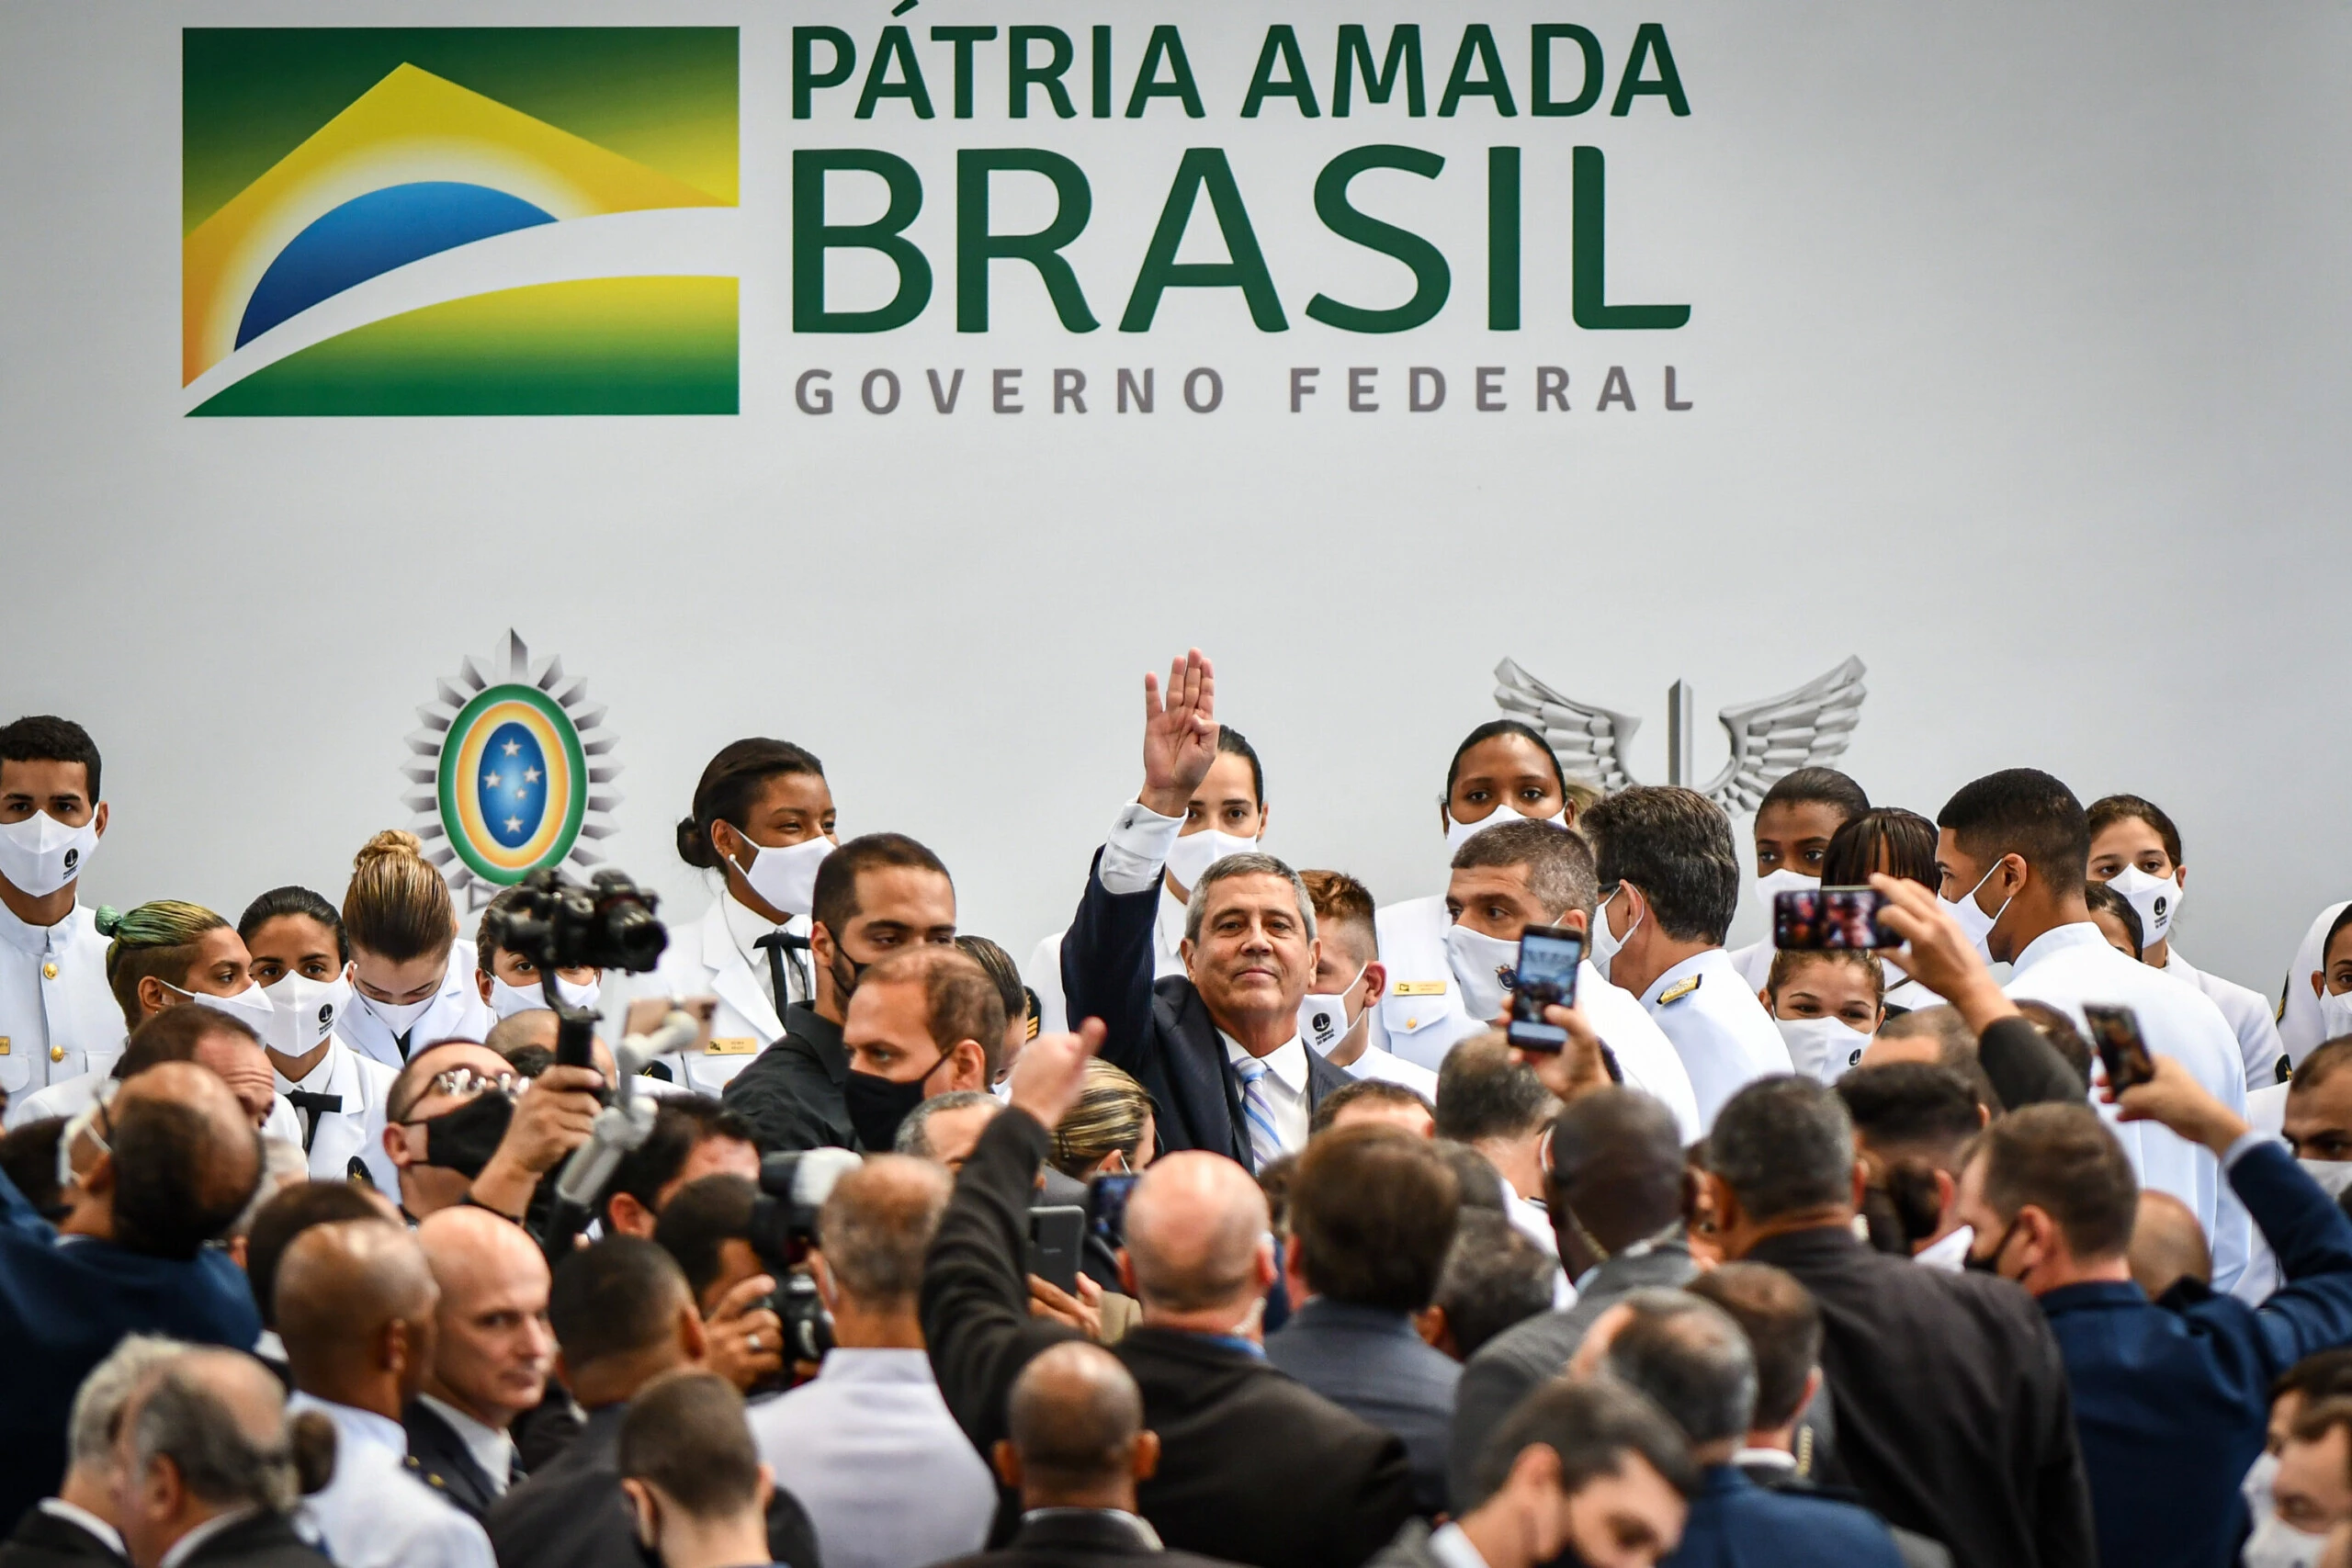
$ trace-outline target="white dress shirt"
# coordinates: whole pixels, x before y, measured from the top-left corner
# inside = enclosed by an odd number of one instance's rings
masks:
[[[94,911],[76,903],[64,919],[48,928],[30,926],[0,905],[0,1087],[12,1100],[49,1084],[109,1067],[123,1049],[125,1028],[121,1010],[106,980],[104,964],[107,940],[96,933]]]
[[[980,1551],[995,1513],[997,1495],[994,1478],[950,1413],[937,1387],[925,1350],[834,1348],[826,1355],[816,1380],[748,1410],[753,1438],[776,1483],[797,1498],[808,1515],[825,1568],[910,1568]]]
[[[1268,1069],[1261,1084],[1272,1118],[1277,1139],[1284,1153],[1297,1153],[1306,1147],[1312,1113],[1306,1049],[1302,1038],[1295,1033],[1286,1043],[1261,1058]],[[1229,1063],[1238,1064],[1251,1054],[1220,1029],[1218,1032]]]
[[[323,1401],[298,1391],[286,1401],[288,1416],[311,1409],[326,1415],[337,1430],[336,1465],[329,1486],[303,1500],[296,1516],[338,1568],[496,1568],[493,1552],[483,1527],[406,1470],[407,1438],[400,1423],[377,1414]]]
[[[2214,1003],[2238,1039],[2248,1090],[2285,1081],[2279,1069],[2286,1054],[2271,1005],[2258,992],[2195,968],[2175,946],[2169,946],[2163,972],[2197,988]]]
[[[1672,966],[1655,979],[1640,999],[1673,1046],[1690,1077],[1702,1130],[1711,1126],[1721,1107],[1744,1085],[1768,1075],[1792,1073],[1794,1069],[1781,1034],[1722,948],[1710,948]]]
[[[1428,1553],[1443,1568],[1491,1568],[1488,1563],[1458,1523],[1450,1522],[1434,1529],[1427,1540]]]
[[[2006,992],[2014,998],[2041,1000],[2067,1013],[2088,1039],[2093,1035],[2082,1010],[2084,1002],[2130,1007],[2151,1050],[2178,1060],[2213,1097],[2240,1116],[2246,1109],[2246,1084],[2237,1038],[2212,1002],[2198,990],[2112,948],[2094,923],[2081,920],[2045,931],[2017,955]],[[2189,1206],[2204,1228],[2214,1257],[2213,1289],[2231,1292],[2248,1263],[2251,1224],[2211,1152],[2151,1122],[2118,1122],[2112,1106],[2095,1101],[2132,1159],[2142,1185],[2167,1191]]]
[[[1434,1105],[1437,1092],[1437,1074],[1368,1043],[1356,1059],[1342,1069],[1356,1078],[1391,1082],[1414,1090]]]
[[[303,1128],[293,1139],[300,1146],[308,1134],[308,1164],[312,1178],[337,1181],[347,1178],[351,1159],[359,1158],[379,1191],[396,1196],[399,1190],[397,1172],[381,1144],[390,1089],[398,1077],[396,1071],[353,1050],[339,1038],[330,1035],[325,1053],[299,1083],[272,1066],[281,1101],[291,1090],[338,1096],[343,1109],[318,1114],[316,1127]],[[304,1120],[302,1112],[294,1111],[298,1128]]]
[[[508,1431],[490,1427],[463,1411],[430,1394],[419,1394],[419,1400],[447,1424],[462,1443],[495,1494],[503,1495],[510,1487],[517,1450]]]
[[[1963,1224],[1913,1255],[1913,1261],[1918,1265],[1948,1272],[1962,1272],[1972,1246],[1974,1234],[1972,1226]]]

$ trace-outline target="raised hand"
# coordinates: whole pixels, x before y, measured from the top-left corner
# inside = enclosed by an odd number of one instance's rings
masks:
[[[1219,729],[1215,715],[1213,666],[1207,658],[1195,648],[1171,662],[1164,701],[1157,677],[1145,674],[1144,786],[1138,801],[1160,815],[1182,817],[1189,799],[1215,761]]]
[[[2018,1012],[1959,926],[1942,908],[1939,898],[1920,885],[1883,874],[1873,874],[1869,885],[1887,898],[1879,917],[1882,923],[1907,943],[1904,965],[1912,977],[1955,1007],[1972,1029],[1980,1034],[1994,1021]]]

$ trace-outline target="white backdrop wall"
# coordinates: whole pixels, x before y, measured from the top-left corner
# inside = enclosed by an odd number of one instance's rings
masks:
[[[1707,714],[1863,656],[1872,691],[1847,764],[1878,799],[1929,812],[1971,775],[2019,763],[2162,801],[2183,825],[2192,873],[2180,940],[2206,965],[2270,991],[2317,907],[2352,891],[2339,684],[2352,448],[2346,437],[2352,14],[2337,4],[1491,6],[1521,94],[1530,20],[1580,21],[1604,39],[1612,88],[1637,22],[1664,22],[1693,112],[1499,121],[1478,101],[1453,118],[1236,116],[1268,21],[1294,22],[1321,91],[1337,22],[1424,25],[1434,102],[1465,12],[1396,6],[993,6],[933,0],[904,22],[1116,23],[1122,101],[1150,22],[1179,21],[1208,116],[1004,120],[1000,55],[984,54],[976,118],[949,118],[946,47],[920,45],[941,118],[853,117],[846,89],[790,118],[790,26],[835,22],[871,50],[880,5],[96,3],[0,9],[0,482],[8,591],[0,710],[72,714],[99,738],[116,822],[85,885],[107,902],[187,896],[225,910],[285,880],[340,896],[351,852],[371,829],[405,821],[402,739],[439,678],[514,629],[590,682],[626,766],[612,858],[696,909],[706,895],[670,847],[699,769],[718,744],[752,732],[794,738],[825,759],[846,833],[899,828],[933,843],[956,873],[964,923],[1019,952],[1068,917],[1096,837],[1136,781],[1139,673],[1193,642],[1218,660],[1220,707],[1266,758],[1274,852],[1359,873],[1385,900],[1442,885],[1434,801],[1453,744],[1493,711],[1488,671],[1503,654],[1577,696],[1647,715],[1634,771],[1664,777],[1664,688],[1690,678]],[[180,28],[335,25],[711,23],[741,27],[741,413],[733,419],[187,419],[178,378]],[[888,148],[918,164],[937,290],[914,326],[870,337],[795,335],[790,318],[790,153],[796,144]],[[1064,333],[1027,268],[998,267],[989,333],[954,331],[954,150],[1056,147],[1088,170],[1096,214],[1069,254],[1103,329]],[[1227,150],[1291,324],[1259,333],[1232,290],[1174,290],[1148,334],[1121,334],[1117,316],[1182,148]],[[1437,242],[1454,270],[1447,311],[1415,333],[1367,339],[1304,319],[1312,293],[1394,304],[1406,274],[1315,221],[1314,175],[1340,149],[1384,140],[1444,153],[1445,176],[1367,175],[1358,201]],[[1611,298],[1692,305],[1680,332],[1588,333],[1569,321],[1566,252],[1568,148],[1608,152]],[[1485,148],[1526,149],[1526,327],[1489,333],[1484,320]],[[1158,413],[1107,412],[1117,367],[1158,367]],[[857,409],[854,377],[881,365],[907,386],[893,417]],[[1532,367],[1571,369],[1574,412],[1532,412]],[[1046,412],[1055,367],[1089,371],[1091,413]],[[1174,380],[1205,364],[1224,378],[1216,413],[1185,412]],[[792,381],[811,366],[834,370],[835,413],[798,413]],[[1410,365],[1447,370],[1445,409],[1402,412]],[[1507,366],[1510,412],[1469,408],[1476,366]],[[831,274],[841,302],[876,303],[888,284],[842,257]],[[1348,367],[1379,366],[1383,412],[1344,412]],[[932,412],[922,370],[967,370],[958,412]],[[993,368],[1023,368],[1025,414],[988,411]],[[1592,409],[1610,365],[1626,366],[1638,411]],[[1287,412],[1291,367],[1320,367],[1319,395]],[[1042,217],[1002,186],[1000,229]],[[1203,209],[1184,258],[1216,256]],[[1721,732],[1702,720],[1701,771],[1721,761]],[[1655,400],[1670,363],[1690,411]]]

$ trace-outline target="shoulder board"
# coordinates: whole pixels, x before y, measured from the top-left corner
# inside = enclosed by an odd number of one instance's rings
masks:
[[[1659,997],[1659,1006],[1671,1004],[1698,991],[1703,979],[1703,976],[1691,976],[1669,987]]]
[[[1431,996],[1444,995],[1449,984],[1443,980],[1399,981],[1390,988],[1390,994],[1401,997]]]

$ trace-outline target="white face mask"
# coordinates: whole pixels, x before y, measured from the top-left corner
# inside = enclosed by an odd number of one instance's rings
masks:
[[[1939,900],[1956,921],[1979,953],[1988,964],[1992,962],[1988,945],[1988,936],[2012,900],[2006,898],[2000,909],[1987,916],[1976,900],[1975,894],[2001,867],[1997,861],[1968,893],[1957,901]]]
[[[29,897],[42,897],[57,892],[77,880],[98,840],[95,818],[79,828],[67,827],[40,810],[21,821],[0,826],[0,876]]]
[[[1446,844],[1449,856],[1472,837],[1487,828],[1520,820],[1541,820],[1564,829],[1567,826],[1564,808],[1545,818],[1528,818],[1509,807],[1498,807],[1486,817],[1473,823],[1463,823],[1453,818],[1449,808]]]
[[[322,982],[290,973],[262,989],[273,1010],[261,1032],[264,1043],[282,1056],[300,1057],[329,1038],[334,1023],[349,1005],[352,994],[348,980],[340,975],[331,982]]]
[[[1347,998],[1363,978],[1364,968],[1360,968],[1355,976],[1342,986],[1339,992],[1327,994],[1310,993],[1303,998],[1297,1014],[1300,1037],[1319,1055],[1329,1055],[1351,1032],[1353,1021],[1348,1014]]]
[[[2326,993],[2324,989],[2318,998],[2319,1012],[2323,1022],[2323,1038],[2332,1040],[2352,1033],[2352,992],[2337,995]]]
[[[2274,1511],[2274,1482],[2279,1467],[2278,1456],[2267,1450],[2256,1459],[2241,1483],[2241,1491],[2251,1518],[2258,1520],[2271,1516]]]
[[[1232,855],[1256,852],[1260,847],[1258,839],[1244,838],[1210,829],[1179,837],[1170,852],[1164,869],[1187,890],[1197,886],[1204,873],[1217,861]]]
[[[2299,1159],[2297,1163],[2332,1199],[2340,1199],[2347,1188],[2352,1188],[2352,1161]]]
[[[2166,940],[2184,892],[2176,879],[2155,876],[2134,866],[2127,866],[2108,882],[2108,886],[2129,901],[2141,920],[2144,946],[2151,946]]]
[[[821,834],[796,844],[782,846],[758,846],[737,828],[737,835],[754,851],[750,867],[739,867],[753,892],[773,908],[783,910],[786,915],[806,917],[813,910],[813,888],[819,864],[837,847],[831,840]]]
[[[1460,990],[1468,1016],[1484,1023],[1493,1021],[1500,1011],[1507,986],[1497,971],[1515,968],[1519,944],[1488,936],[1458,923],[1449,927],[1445,938],[1451,969]]]
[[[2273,1511],[2265,1514],[2256,1525],[2241,1553],[2244,1568],[2315,1568],[2326,1547],[2327,1535],[2306,1533],[2289,1525]]]
[[[438,999],[438,987],[435,993],[420,1001],[397,1005],[379,1001],[362,993],[356,996],[359,1005],[378,1019],[396,1036],[408,1034]]]
[[[1787,1046],[1795,1072],[1829,1084],[1851,1067],[1859,1065],[1860,1055],[1872,1038],[1834,1017],[1776,1019],[1775,1022]]]
[[[165,982],[165,986],[196,1005],[206,1007],[244,1022],[259,1036],[264,1036],[274,1012],[273,1003],[259,985],[250,983],[245,990],[229,997],[187,990]]]
[[[1604,978],[1610,977],[1611,960],[1639,926],[1642,917],[1638,914],[1623,937],[1612,934],[1609,922],[1608,907],[1616,896],[1614,892],[1596,908],[1590,924],[1589,959]]]
[[[523,1011],[547,1009],[548,1004],[539,987],[520,987],[510,985],[501,977],[493,976],[490,1004],[496,1018],[502,1021]],[[583,985],[571,982],[558,975],[556,981],[557,993],[569,1007],[593,1011],[600,1001],[601,983],[595,980]]]

